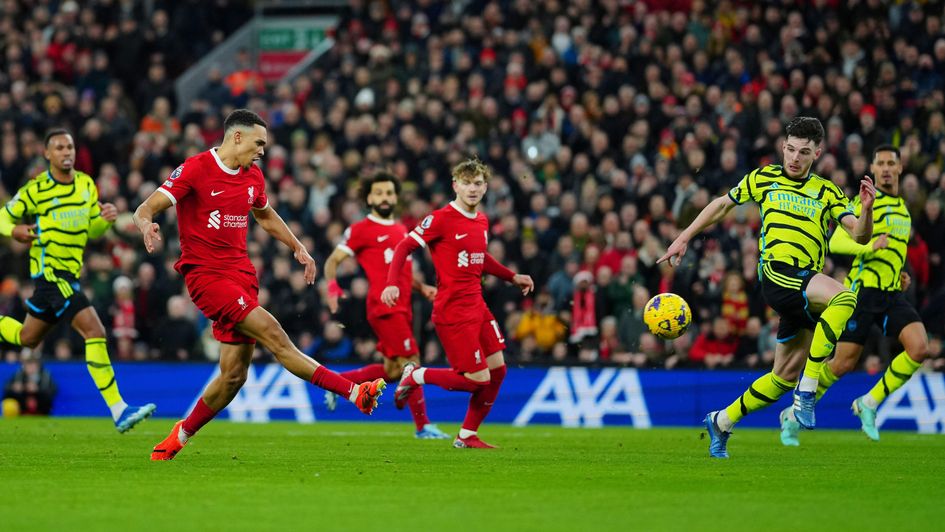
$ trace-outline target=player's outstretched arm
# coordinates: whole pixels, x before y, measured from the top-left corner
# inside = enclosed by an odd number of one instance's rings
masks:
[[[163,193],[155,191],[137,208],[133,215],[133,219],[137,227],[142,234],[145,247],[148,253],[152,253],[155,248],[155,242],[161,240],[159,224],[153,222],[153,217],[172,206],[171,200]]]
[[[336,313],[339,307],[338,300],[343,297],[343,292],[337,282],[337,278],[336,274],[338,265],[346,259],[349,255],[342,249],[336,248],[327,259],[324,266],[324,271],[327,282],[327,294],[326,303],[331,313]]]
[[[253,216],[263,229],[293,250],[294,256],[298,262],[304,266],[304,278],[307,284],[313,285],[317,270],[314,260],[298,239],[291,231],[281,217],[268,204],[260,209],[252,208]]]
[[[872,180],[869,176],[864,176],[861,180],[860,184],[859,197],[861,205],[861,211],[859,217],[849,216],[845,216],[839,220],[844,228],[853,238],[859,244],[866,244],[872,239],[873,223],[873,205],[876,192]]]
[[[717,198],[708,204],[693,221],[673,242],[665,254],[657,260],[657,264],[669,259],[671,267],[679,264],[687,249],[689,241],[707,228],[722,220],[736,204],[729,195],[725,195]]]
[[[381,295],[381,301],[389,307],[393,307],[396,303],[400,296],[400,291],[397,285],[399,274],[406,262],[407,257],[420,247],[420,243],[413,238],[408,237],[404,239],[397,245],[389,267],[386,285]]]

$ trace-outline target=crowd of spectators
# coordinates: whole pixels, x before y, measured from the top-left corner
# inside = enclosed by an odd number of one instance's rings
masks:
[[[495,171],[482,207],[492,222],[490,252],[500,261],[536,279],[537,293],[527,299],[495,278],[484,280],[484,296],[506,332],[511,360],[523,363],[609,363],[657,367],[754,367],[771,363],[778,324],[757,289],[758,207],[745,206],[693,244],[680,268],[654,264],[670,242],[712,198],[729,190],[749,169],[776,160],[785,122],[797,115],[817,116],[827,131],[823,154],[813,168],[852,195],[859,177],[867,173],[873,147],[888,142],[900,147],[904,169],[901,190],[914,220],[907,266],[914,279],[908,294],[923,314],[937,356],[945,329],[945,214],[945,7],[940,3],[817,0],[812,2],[598,1],[350,1],[332,34],[336,44],[299,78],[269,87],[227,85],[226,69],[215,70],[198,98],[177,110],[167,81],[183,66],[158,28],[172,35],[183,21],[173,9],[146,13],[126,9],[137,3],[101,0],[67,14],[68,0],[52,14],[45,2],[4,2],[21,9],[0,19],[4,31],[0,108],[2,182],[8,194],[40,167],[42,128],[63,123],[75,130],[81,168],[97,176],[102,199],[116,203],[122,215],[108,240],[89,248],[86,283],[109,326],[119,359],[202,359],[215,356],[205,321],[196,314],[172,265],[178,253],[173,211],[162,219],[168,246],[147,257],[128,215],[181,160],[219,142],[221,119],[233,107],[250,107],[270,123],[270,146],[262,163],[273,204],[321,264],[347,227],[365,214],[357,198],[357,179],[383,168],[403,179],[402,218],[408,227],[451,199],[449,167],[475,154]],[[261,278],[260,300],[309,354],[329,361],[372,357],[374,346],[363,308],[366,286],[352,260],[339,269],[339,281],[349,295],[336,317],[322,308],[320,292],[307,288],[288,251],[256,226],[251,231],[249,252]],[[657,341],[641,324],[641,309],[651,295],[669,290],[684,296],[695,311],[690,333],[671,343]],[[29,292],[23,248],[13,244],[0,251],[6,269],[0,293],[0,313],[22,311],[17,301]],[[415,323],[426,364],[444,363],[429,321],[429,304],[415,299]],[[128,63],[125,47],[110,46],[126,24],[140,27],[140,63]],[[868,347],[865,368],[877,371],[892,347],[884,339]],[[832,257],[824,272],[843,279],[850,261]],[[45,350],[67,358],[69,340],[59,340]],[[429,259],[418,255],[418,274],[434,279]],[[252,68],[246,56],[229,70]],[[76,61],[56,61],[69,48]],[[70,15],[89,24],[63,24]]]

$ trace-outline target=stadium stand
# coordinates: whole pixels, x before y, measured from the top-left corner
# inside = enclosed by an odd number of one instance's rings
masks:
[[[364,216],[356,195],[357,178],[383,168],[404,179],[403,216],[408,227],[449,199],[449,166],[475,153],[496,171],[483,206],[494,227],[489,251],[501,261],[534,277],[540,289],[532,300],[493,278],[484,284],[485,298],[511,338],[509,358],[522,363],[575,363],[670,367],[764,366],[770,362],[775,332],[756,282],[758,209],[746,208],[696,242],[679,271],[654,264],[670,241],[712,198],[734,185],[748,169],[775,160],[784,123],[798,114],[817,116],[828,130],[824,153],[815,168],[852,195],[874,147],[886,141],[900,147],[905,168],[902,189],[915,222],[907,256],[913,280],[908,296],[920,309],[938,354],[945,329],[945,117],[945,10],[941,3],[818,2],[788,11],[775,2],[637,1],[376,2],[352,0],[340,14],[332,48],[294,81],[263,88],[254,82],[252,62],[213,73],[196,101],[178,111],[170,80],[249,17],[242,3],[219,0],[231,15],[218,18],[204,2],[106,2],[4,2],[0,12],[0,194],[6,196],[42,168],[42,132],[52,125],[72,128],[79,148],[77,167],[97,177],[102,199],[114,202],[122,214],[111,236],[89,247],[86,284],[122,360],[213,358],[205,322],[191,306],[172,264],[178,253],[172,238],[158,256],[145,256],[129,214],[181,160],[218,142],[224,113],[244,105],[268,118],[271,145],[262,164],[276,208],[322,264],[347,226]],[[257,227],[248,248],[261,277],[260,301],[312,355],[334,359],[367,359],[374,356],[370,330],[363,320],[366,288],[351,260],[338,273],[348,295],[338,316],[328,316],[317,292],[306,287],[289,254]],[[696,327],[670,345],[656,340],[640,324],[640,311],[650,294],[676,291],[693,305]],[[21,316],[30,288],[24,246],[5,242],[1,249],[0,313]],[[443,356],[431,330],[428,303],[416,301],[415,320],[426,363],[440,362]],[[879,370],[890,348],[881,340],[867,347],[866,369]],[[71,357],[67,330],[45,342],[46,355]],[[842,279],[850,263],[832,257],[825,271]],[[416,264],[432,280],[429,259]]]

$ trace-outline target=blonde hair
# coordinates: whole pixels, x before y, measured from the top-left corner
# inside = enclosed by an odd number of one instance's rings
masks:
[[[472,181],[476,176],[481,175],[485,181],[489,180],[492,174],[488,166],[486,165],[477,158],[471,158],[459,163],[453,167],[451,174],[453,181],[461,180],[464,181]]]

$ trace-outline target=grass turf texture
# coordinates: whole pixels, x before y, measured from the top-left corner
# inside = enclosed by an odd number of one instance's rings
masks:
[[[525,428],[487,425],[482,437],[503,447],[497,451],[451,449],[450,442],[413,440],[410,425],[373,423],[264,424],[210,423],[172,462],[150,463],[149,452],[171,427],[171,420],[149,420],[126,435],[118,435],[106,419],[0,419],[0,528],[7,530],[207,530],[340,529],[355,527],[395,530],[796,530],[805,523],[821,530],[936,529],[945,517],[942,501],[945,496],[945,437],[887,432],[877,445],[854,431],[803,432],[801,448],[782,448],[775,430],[738,430],[729,442],[730,460],[711,460],[698,429],[565,429],[541,426]]]

